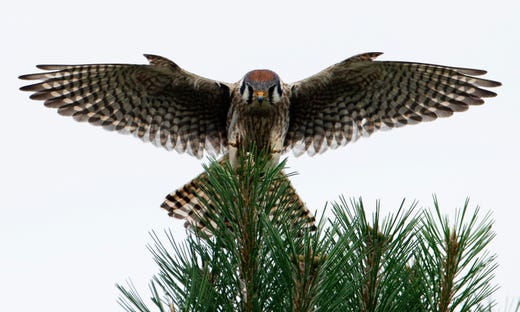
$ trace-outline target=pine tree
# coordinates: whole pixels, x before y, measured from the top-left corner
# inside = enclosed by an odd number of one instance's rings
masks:
[[[497,265],[495,256],[485,249],[494,236],[490,214],[479,217],[479,208],[470,213],[467,200],[452,223],[443,215],[435,197],[433,210],[418,210],[415,202],[407,206],[404,200],[396,212],[381,219],[378,206],[371,217],[367,217],[362,199],[348,201],[342,198],[332,205],[331,219],[318,218],[316,229],[297,226],[291,213],[291,197],[284,196],[290,186],[287,180],[279,178],[285,162],[275,167],[269,165],[268,157],[260,153],[250,153],[241,158],[240,169],[235,171],[229,165],[216,162],[205,168],[210,180],[204,188],[213,206],[209,216],[215,223],[208,223],[211,235],[203,232],[189,232],[186,241],[177,242],[166,230],[167,243],[163,242],[155,232],[150,233],[154,242],[149,248],[160,270],[150,283],[152,308],[147,306],[130,282],[126,287],[118,286],[122,293],[119,303],[128,311],[420,311],[490,311],[494,304],[491,296],[497,288],[493,283],[493,272]],[[275,206],[277,214],[271,214]]]

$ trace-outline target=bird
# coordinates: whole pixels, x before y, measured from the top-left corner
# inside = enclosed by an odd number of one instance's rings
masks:
[[[375,60],[383,53],[370,51],[346,59],[302,80],[291,83],[284,83],[276,72],[266,69],[256,69],[248,72],[237,82],[229,83],[202,77],[185,70],[169,59],[160,56],[145,54],[148,64],[36,65],[44,72],[22,75],[19,79],[39,81],[19,89],[31,92],[31,99],[44,101],[45,106],[56,109],[59,114],[121,133],[130,133],[143,140],[165,148],[201,158],[205,155],[222,156],[221,162],[229,162],[232,168],[238,169],[241,149],[252,144],[269,153],[272,164],[277,164],[282,155],[292,151],[296,157],[305,153],[311,156],[346,145],[379,130],[385,130],[450,116],[455,112],[465,111],[471,106],[483,104],[485,98],[497,96],[487,88],[500,87],[500,82],[481,78],[485,70],[412,62]],[[199,200],[206,197],[200,185],[208,182],[207,174],[203,173],[182,187],[167,195],[161,207],[167,209],[170,216],[186,220],[185,227],[205,230],[209,222],[203,218],[208,209]],[[289,195],[296,202],[294,215],[312,227],[314,218],[293,188]]]

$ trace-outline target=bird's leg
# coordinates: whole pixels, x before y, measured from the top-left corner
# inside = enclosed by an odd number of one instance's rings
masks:
[[[238,134],[236,134],[235,138],[230,138],[230,141],[228,142],[229,160],[231,166],[235,171],[239,166],[239,161],[238,156],[239,158],[239,153],[240,139]]]

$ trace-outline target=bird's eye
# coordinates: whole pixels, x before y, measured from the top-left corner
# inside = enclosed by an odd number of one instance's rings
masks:
[[[253,89],[250,84],[244,81],[240,87],[240,94],[244,96],[247,96],[246,91],[246,87],[249,94],[253,92]]]

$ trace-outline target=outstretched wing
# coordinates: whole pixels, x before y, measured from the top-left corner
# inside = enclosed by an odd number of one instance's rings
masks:
[[[145,141],[149,141],[166,148],[188,153],[201,158],[205,149],[215,154],[223,153],[227,145],[226,120],[230,102],[230,85],[201,77],[185,71],[168,59],[152,55],[145,55],[151,65],[111,64],[77,65],[42,65],[36,66],[48,72],[20,76],[20,79],[42,81],[21,88],[21,90],[34,92],[30,98],[43,101],[46,106],[58,109],[58,113],[108,129],[126,133],[132,133]]]
[[[284,146],[286,150],[293,149],[295,155],[300,155],[306,151],[311,155],[344,145],[363,136],[368,136],[377,130],[402,126],[449,116],[458,111],[464,111],[471,105],[478,105],[484,103],[483,98],[496,96],[496,94],[480,87],[498,87],[501,83],[475,77],[486,73],[487,71],[417,63],[384,61],[373,61],[380,53],[365,53],[351,58],[332,66],[317,74],[291,85],[291,100],[290,123]]]

